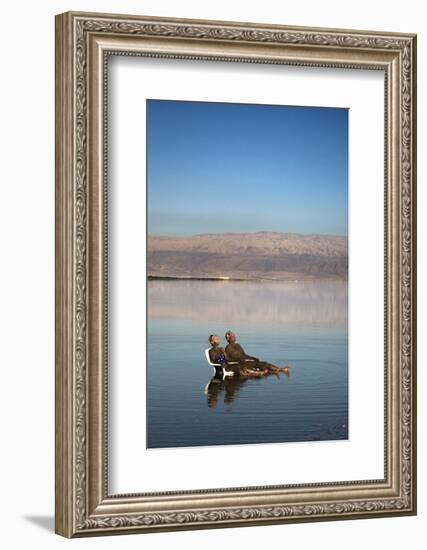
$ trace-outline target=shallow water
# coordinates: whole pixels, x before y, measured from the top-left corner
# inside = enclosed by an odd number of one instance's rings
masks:
[[[347,281],[270,282],[196,281],[148,281],[148,323],[147,446],[151,448],[230,444],[264,443],[348,439],[348,370]],[[221,345],[226,346],[224,333],[232,328],[247,353],[280,366],[291,363],[291,374],[242,381],[230,379],[223,381],[212,380],[214,370],[206,362],[204,350],[209,347],[207,339],[212,332],[221,336]]]

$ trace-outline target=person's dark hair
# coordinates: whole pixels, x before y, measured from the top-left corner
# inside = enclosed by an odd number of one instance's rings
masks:
[[[229,336],[233,331],[232,330],[229,330],[225,333],[225,337],[228,342]]]
[[[211,334],[208,339],[209,343],[212,344],[212,340],[215,335],[213,334]]]

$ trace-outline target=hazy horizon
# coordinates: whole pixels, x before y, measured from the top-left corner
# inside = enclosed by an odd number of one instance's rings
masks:
[[[344,238],[348,238],[348,234],[341,234],[304,232],[286,231],[279,231],[259,230],[257,231],[235,231],[213,232],[185,233],[178,234],[164,233],[147,233],[147,237],[170,237],[168,238],[181,237],[211,236],[226,235],[244,235],[267,234],[276,234],[305,236],[340,237]]]

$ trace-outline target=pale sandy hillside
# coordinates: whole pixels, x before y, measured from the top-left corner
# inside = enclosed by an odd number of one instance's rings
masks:
[[[285,233],[260,232],[258,233],[241,233],[207,234],[186,237],[152,236],[148,237],[148,275],[155,277],[214,277],[284,279],[299,277],[323,277],[346,278],[348,269],[348,237],[321,235],[308,235]]]

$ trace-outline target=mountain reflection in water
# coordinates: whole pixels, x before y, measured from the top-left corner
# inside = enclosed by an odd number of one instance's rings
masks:
[[[220,281],[161,280],[148,282],[148,292],[149,314],[151,319],[190,319],[194,321],[219,321],[240,322],[248,320],[252,323],[260,323],[273,321],[292,326],[315,326],[344,327],[347,323],[347,310],[348,288],[347,281],[319,280],[308,280],[299,282],[277,281]]]

